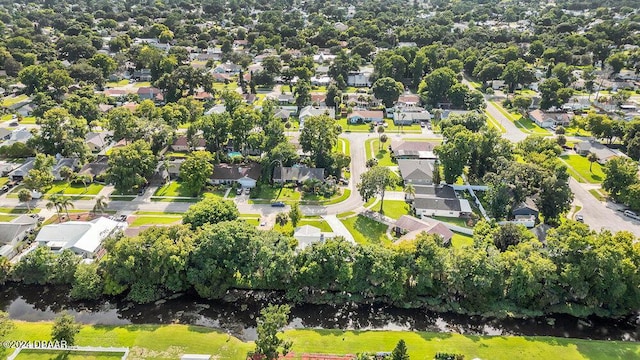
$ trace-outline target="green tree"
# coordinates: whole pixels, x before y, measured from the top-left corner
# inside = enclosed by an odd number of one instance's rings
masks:
[[[598,157],[595,153],[589,152],[588,156],[587,154],[587,159],[590,163],[590,166],[589,171],[592,172],[592,169],[593,163],[598,161]]]
[[[518,84],[525,86],[529,84],[535,80],[535,77],[533,73],[527,66],[523,59],[519,59],[510,61],[505,67],[502,73],[502,79],[508,84],[510,93],[514,92]]]
[[[198,195],[207,183],[213,173],[214,167],[212,163],[213,157],[208,151],[195,151],[189,155],[180,168],[180,177],[182,180],[182,186],[184,186],[187,191],[194,195]]]
[[[74,275],[72,286],[70,293],[71,298],[77,300],[96,300],[102,295],[103,285],[102,279],[98,272],[98,265],[94,263],[88,264],[82,263],[78,265]]]
[[[394,185],[394,177],[388,167],[383,167],[375,166],[361,174],[360,181],[357,185],[358,192],[365,202],[374,197],[379,195],[381,199],[380,203],[380,212],[383,213],[383,206],[386,187]]]
[[[302,217],[302,214],[299,206],[298,203],[294,203],[291,207],[291,208],[288,214],[289,218],[291,221],[293,227],[295,228],[298,224]]]
[[[385,77],[379,79],[375,81],[372,88],[374,94],[376,98],[382,100],[386,108],[391,108],[395,103],[404,90],[404,86],[399,82],[389,77]]]
[[[325,114],[318,116],[311,116],[305,119],[304,127],[300,134],[299,141],[303,151],[310,152],[312,160],[316,167],[321,168],[327,168],[331,165],[332,159],[331,152],[337,142],[338,134],[335,120]]]
[[[299,80],[296,85],[295,92],[295,97],[296,95],[295,102],[298,108],[298,112],[306,106],[311,104],[311,86],[309,82],[305,80]]]
[[[5,339],[8,334],[14,329],[14,325],[10,318],[8,313],[3,311],[0,311],[0,340]]]
[[[457,83],[456,75],[451,69],[444,67],[446,68],[438,68],[426,76],[423,81],[424,83],[419,90],[420,93],[427,103],[434,107],[436,107],[438,103],[444,100],[447,96],[452,86]]]
[[[51,332],[51,336],[53,341],[65,341],[68,346],[73,346],[75,343],[75,336],[79,333],[81,326],[75,322],[75,318],[71,315],[65,312],[60,315],[55,319]]]
[[[548,224],[557,224],[561,215],[570,209],[573,198],[573,194],[566,179],[559,178],[555,173],[553,175],[545,177],[542,182],[539,197],[536,202],[541,214],[544,218],[544,222]]]
[[[134,141],[140,138],[141,132],[140,121],[129,109],[121,107],[110,110],[106,117],[106,128],[113,131],[113,141],[119,141],[124,139],[127,141]]]
[[[22,188],[18,193],[18,197],[19,201],[24,203],[28,206],[28,211],[31,212],[30,206],[30,202],[32,199],[32,195],[30,190]]]
[[[415,198],[416,190],[413,184],[409,183],[407,184],[406,184],[404,188],[405,196],[406,199],[413,199]]]
[[[122,193],[129,192],[136,187],[143,185],[152,174],[155,169],[156,163],[156,159],[150,148],[148,142],[142,140],[138,140],[133,143],[120,148],[115,148],[109,157],[107,175],[107,180],[114,184],[116,190]]]
[[[410,360],[410,358],[408,354],[408,352],[405,341],[401,338],[394,349],[391,354],[391,360]]]
[[[237,219],[239,215],[238,209],[233,201],[223,200],[210,197],[208,197],[189,207],[184,214],[183,223],[190,225],[194,230],[206,224],[214,224],[225,221],[231,221]]]
[[[90,152],[86,144],[85,139],[88,129],[87,121],[83,118],[77,118],[69,113],[65,108],[54,108],[45,112],[42,118],[37,120],[40,127],[40,131],[34,138],[29,140],[35,145],[36,150],[46,154],[54,156],[58,154],[67,157],[73,157],[78,158],[82,161],[86,160]]]
[[[288,305],[270,305],[260,311],[260,316],[257,321],[257,338],[255,342],[255,350],[250,354],[262,355],[265,360],[274,360],[287,355],[293,345],[291,341],[285,341],[277,336],[282,330],[282,328],[288,324],[290,308]]]
[[[24,180],[24,186],[28,189],[34,190],[40,192],[48,188],[53,184],[54,178],[52,171],[54,159],[52,156],[41,154],[37,154],[35,159],[33,168],[28,172],[26,177]]]
[[[47,246],[38,246],[21,259],[14,268],[13,274],[15,278],[26,284],[33,284],[44,285],[49,283],[53,276],[54,267],[56,258],[54,253]]]
[[[97,214],[99,211],[102,215],[108,206],[108,199],[105,195],[101,195],[96,198],[95,203],[92,209],[92,213]]]
[[[629,186],[638,182],[637,170],[638,171],[636,162],[628,158],[622,157],[616,157],[606,162],[602,170],[606,176],[602,184],[602,188],[608,192],[614,199],[621,200],[623,197],[624,193]]]
[[[624,67],[629,58],[627,54],[623,52],[618,52],[611,55],[606,59],[606,63],[610,65],[612,69],[614,74],[616,74],[620,72]]]

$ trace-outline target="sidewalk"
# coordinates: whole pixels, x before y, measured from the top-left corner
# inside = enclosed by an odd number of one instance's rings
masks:
[[[341,221],[334,215],[322,215],[323,219],[330,225],[334,233],[340,236],[343,236],[346,240],[355,245],[356,245],[355,240],[351,234]]]

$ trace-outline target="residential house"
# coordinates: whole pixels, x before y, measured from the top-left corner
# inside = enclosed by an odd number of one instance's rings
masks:
[[[127,227],[127,223],[115,221],[105,217],[101,217],[88,222],[80,221],[70,221],[63,223],[46,225],[42,227],[35,240],[40,246],[47,246],[54,252],[60,252],[66,249],[70,249],[76,254],[86,259],[91,259],[102,248],[102,243],[105,239]]]
[[[234,183],[238,183],[244,188],[251,188],[255,187],[257,182],[260,178],[262,169],[260,165],[256,163],[242,164],[228,164],[223,163],[214,165],[214,171],[211,180],[211,184],[224,184],[231,185]]]
[[[207,92],[201,91],[203,92],[198,92],[192,97],[196,100],[205,101],[210,101],[214,99],[213,95]]]
[[[283,122],[289,120],[289,119],[291,115],[291,111],[284,109],[279,109],[275,112],[274,116],[277,118],[281,119]]]
[[[598,158],[598,163],[603,164],[612,158],[626,155],[618,150],[611,149],[597,141],[582,141],[574,145],[574,149],[576,149],[576,152],[582,155],[588,155],[590,152],[595,154]]]
[[[99,152],[103,150],[110,142],[110,138],[114,133],[110,131],[105,131],[99,133],[91,132],[87,133],[86,138],[85,136],[85,141],[87,145],[92,152]]]
[[[73,170],[77,170],[80,161],[76,158],[70,158],[56,157],[57,161],[54,165],[52,171],[55,181],[59,181],[64,180],[60,173],[61,169],[67,167]]]
[[[419,95],[415,94],[403,94],[401,95],[400,95],[396,103],[397,107],[416,107],[420,104],[420,99]]]
[[[452,186],[448,185],[439,185],[423,186],[417,185],[419,186],[414,186],[414,190],[415,194],[412,196],[405,194],[405,200],[409,202],[413,200],[413,198],[429,198],[452,199],[457,199],[456,193]]]
[[[312,93],[311,96],[311,102],[316,106],[326,106],[326,94]]]
[[[228,84],[232,81],[232,79],[231,75],[224,73],[219,73],[211,72],[212,77],[215,83],[216,82]]]
[[[101,178],[105,175],[108,168],[108,157],[103,155],[98,155],[95,160],[84,165],[78,172],[79,175],[89,175],[92,179]]]
[[[11,137],[12,132],[13,131],[7,128],[0,128],[0,141],[9,140],[10,136]]]
[[[277,98],[278,103],[281,105],[285,105],[294,104],[295,102],[295,98],[292,94],[288,93],[283,93],[285,94],[279,94]]]
[[[431,113],[423,108],[419,107],[415,107],[396,107],[393,114],[394,124],[397,126],[403,125],[406,126],[422,122],[430,121],[432,117]]]
[[[328,76],[326,76],[316,75],[310,79],[310,84],[313,86],[328,86],[331,82],[332,79]]]
[[[431,185],[433,182],[433,177],[434,161],[428,160],[414,160],[398,159],[398,167],[405,184],[424,185]]]
[[[335,60],[336,56],[328,53],[321,53],[319,54],[313,55],[313,61],[318,64],[329,63],[333,62]]]
[[[414,240],[416,236],[423,233],[432,234],[437,234],[442,240],[443,245],[449,245],[454,233],[450,230],[442,223],[431,219],[430,218],[420,219],[407,215],[402,215],[395,223],[392,231],[400,238],[397,242]]]
[[[300,128],[302,129],[304,125],[304,121],[310,116],[315,116],[326,115],[335,120],[335,108],[331,107],[317,107],[307,106],[300,110],[299,118]]]
[[[139,96],[140,100],[152,100],[156,102],[160,102],[164,101],[164,97],[160,89],[153,87],[140,87],[137,91],[137,95]]]
[[[25,144],[30,139],[34,136],[31,131],[25,127],[21,127],[12,131],[7,140],[2,143],[3,146],[9,146],[15,143],[21,143]]]
[[[158,39],[154,38],[135,38],[133,42],[134,44],[139,45],[148,45],[150,46],[166,52],[171,48],[170,44],[166,43],[161,43]]]
[[[436,216],[458,218],[459,217],[465,217],[471,215],[472,211],[470,204],[466,199],[452,199],[430,198],[416,198],[411,205],[416,215],[421,218]]]
[[[33,158],[29,158],[20,166],[14,170],[9,173],[8,175],[11,181],[20,181],[24,179],[27,175],[29,171],[33,168],[35,163],[35,159]]]
[[[522,203],[515,207],[512,211],[513,218],[510,222],[523,225],[528,228],[533,228],[538,221],[538,217],[539,211],[536,205],[533,200],[529,196]]]
[[[372,83],[370,78],[374,71],[370,70],[361,69],[361,70],[348,73],[347,84],[348,86],[357,87],[371,87]]]
[[[297,248],[301,250],[315,243],[322,242],[328,239],[336,237],[336,234],[332,232],[322,232],[319,228],[309,225],[304,225],[296,228],[294,232],[293,237],[298,240],[298,244]]]
[[[239,74],[242,69],[243,68],[239,65],[234,64],[230,62],[226,62],[217,66],[213,69],[212,70],[213,73],[226,74]]]
[[[38,225],[38,219],[27,215],[22,215],[7,222],[0,222],[0,256],[5,257],[10,259],[17,254],[16,247],[18,243],[24,240]]]
[[[247,93],[249,94],[243,94],[242,96],[245,103],[249,104],[253,104],[257,99],[257,95],[255,94]]]
[[[293,167],[275,167],[273,175],[273,181],[280,183],[290,182],[301,183],[307,180],[313,179],[321,181],[324,181],[324,168]]]
[[[535,123],[539,126],[543,128],[549,128],[553,126],[570,126],[570,116],[565,113],[553,113],[545,112],[539,109],[529,112],[529,118]]]
[[[438,158],[433,151],[435,147],[438,143],[426,141],[393,141],[389,148],[392,156],[396,159],[417,159],[434,160]]]
[[[226,108],[224,104],[218,104],[209,109],[205,112],[205,115],[217,114],[221,114],[226,112]]]
[[[21,165],[19,164],[14,162],[4,161],[0,161],[0,176],[6,176],[12,171]]]
[[[105,96],[117,98],[125,97],[127,94],[128,93],[124,90],[120,89],[107,89],[103,91],[103,93]]]
[[[188,141],[187,136],[183,135],[178,137],[171,146],[173,151],[182,152],[191,151],[190,145]],[[206,143],[204,139],[200,137],[194,140],[195,150],[205,150]]]
[[[141,69],[139,70],[134,70],[131,76],[132,79],[143,82],[148,82],[152,80],[151,70],[149,69]]]
[[[349,116],[347,121],[351,124],[372,123],[380,123],[384,122],[384,115],[383,111],[379,110],[369,111],[371,110],[355,110]]]

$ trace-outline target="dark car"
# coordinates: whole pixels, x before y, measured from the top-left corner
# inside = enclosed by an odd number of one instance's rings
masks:
[[[420,122],[420,124],[421,128],[425,128],[426,126],[427,125],[423,122]]]
[[[272,205],[270,206],[275,207],[285,207],[285,203],[283,202],[274,202],[270,204]]]
[[[576,215],[575,218],[576,221],[584,223],[584,219],[583,215]]]
[[[7,185],[5,185],[0,188],[0,193],[8,192],[7,191],[11,188]]]

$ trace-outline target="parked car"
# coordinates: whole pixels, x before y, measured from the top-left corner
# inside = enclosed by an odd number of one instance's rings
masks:
[[[7,185],[5,185],[0,188],[0,193],[4,193],[8,191],[11,188]]]
[[[275,207],[285,207],[285,203],[283,202],[274,202],[270,204],[272,205],[270,206]]]
[[[236,195],[240,195],[242,194],[242,190],[243,189],[239,188],[237,189],[236,190]]]
[[[583,215],[578,214],[578,215],[575,216],[575,219],[576,221],[584,223],[584,219]]]
[[[245,195],[249,195],[250,194],[250,190],[252,189],[248,188],[244,188],[244,193]]]
[[[421,128],[425,128],[426,126],[425,122],[420,122],[420,124]]]

